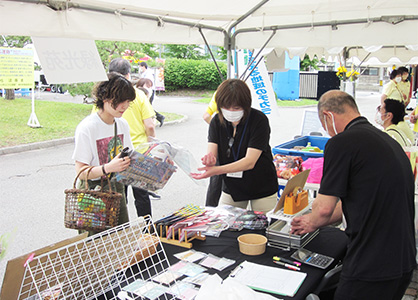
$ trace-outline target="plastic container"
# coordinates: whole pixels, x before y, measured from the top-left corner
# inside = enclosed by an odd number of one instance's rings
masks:
[[[317,147],[321,150],[324,150],[326,144],[329,139],[328,137],[309,136],[305,136],[286,142],[277,146],[273,147],[272,151],[274,156],[276,154],[284,155],[301,156],[304,161],[310,158],[316,158],[323,157],[323,153],[315,152],[310,152],[294,150],[292,149],[296,146],[302,146],[306,147],[310,143],[312,147]]]
[[[255,256],[256,255],[260,255],[264,253],[266,248],[267,239],[265,236],[258,234],[245,234],[238,237],[239,247],[240,252],[244,254],[249,255]]]

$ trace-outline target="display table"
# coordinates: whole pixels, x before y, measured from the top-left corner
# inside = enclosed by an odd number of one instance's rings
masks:
[[[231,271],[239,264],[245,260],[263,265],[281,268],[282,267],[273,263],[272,257],[277,255],[288,259],[295,250],[286,251],[271,247],[267,247],[265,254],[258,256],[251,256],[245,255],[239,252],[237,237],[242,234],[253,233],[265,234],[264,231],[259,231],[243,230],[239,232],[224,231],[219,238],[207,237],[206,241],[201,241],[197,240],[193,241],[193,249],[218,256],[236,260],[236,263],[230,267],[220,272],[213,269],[207,270],[211,274],[217,274],[224,279],[227,278]],[[274,295],[276,297],[282,299],[304,299],[309,293],[313,292],[327,271],[335,266],[345,255],[347,240],[346,234],[342,231],[336,228],[327,227],[321,229],[319,233],[305,248],[335,258],[333,264],[326,270],[324,270],[306,265],[301,265],[301,272],[307,273],[307,276],[297,293],[294,297],[289,297]],[[186,250],[180,247],[164,244],[164,247],[171,265],[179,261],[172,255]]]

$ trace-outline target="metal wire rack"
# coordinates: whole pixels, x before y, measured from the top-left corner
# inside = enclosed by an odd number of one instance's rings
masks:
[[[49,300],[68,299],[118,299],[118,293],[126,286],[138,280],[149,281],[167,270],[170,266],[167,256],[150,217],[146,216],[113,228],[85,239],[36,257],[27,262],[24,277],[21,285],[18,299],[36,300],[41,299]],[[159,296],[158,299],[177,299],[170,287],[164,287],[165,293]],[[139,299],[138,295],[132,295]]]

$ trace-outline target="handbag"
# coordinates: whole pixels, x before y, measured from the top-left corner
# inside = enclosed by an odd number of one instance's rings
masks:
[[[87,178],[94,166],[85,166],[78,173],[74,181],[72,189],[67,189],[64,191],[65,195],[65,210],[64,223],[66,228],[94,231],[102,231],[118,225],[119,212],[120,208],[120,202],[123,196],[119,193],[112,191],[111,185],[108,176],[106,176],[108,183],[108,191],[104,191],[103,184],[103,176],[101,179],[101,190],[90,190],[89,187],[88,180],[85,181],[86,185],[86,188],[76,188],[76,183],[81,173],[88,169]]]

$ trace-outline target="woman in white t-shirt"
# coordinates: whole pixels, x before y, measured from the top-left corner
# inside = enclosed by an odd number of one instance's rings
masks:
[[[87,171],[84,171],[80,176],[80,187],[84,187],[87,178],[91,189],[100,184],[102,176],[110,176],[111,173],[120,172],[126,169],[130,163],[130,157],[120,158],[120,153],[124,147],[133,148],[130,136],[128,123],[120,117],[129,106],[136,96],[135,91],[131,83],[124,77],[117,73],[110,73],[108,81],[97,83],[93,91],[93,94],[98,112],[92,114],[88,116],[80,122],[76,129],[75,136],[75,147],[73,155],[75,162],[75,167],[77,174],[84,166],[94,166],[86,179]],[[122,224],[129,221],[126,205],[125,195],[121,201],[119,220],[118,224]],[[124,195],[124,185],[111,179],[112,190],[116,191]],[[107,184],[107,180],[102,181]]]

